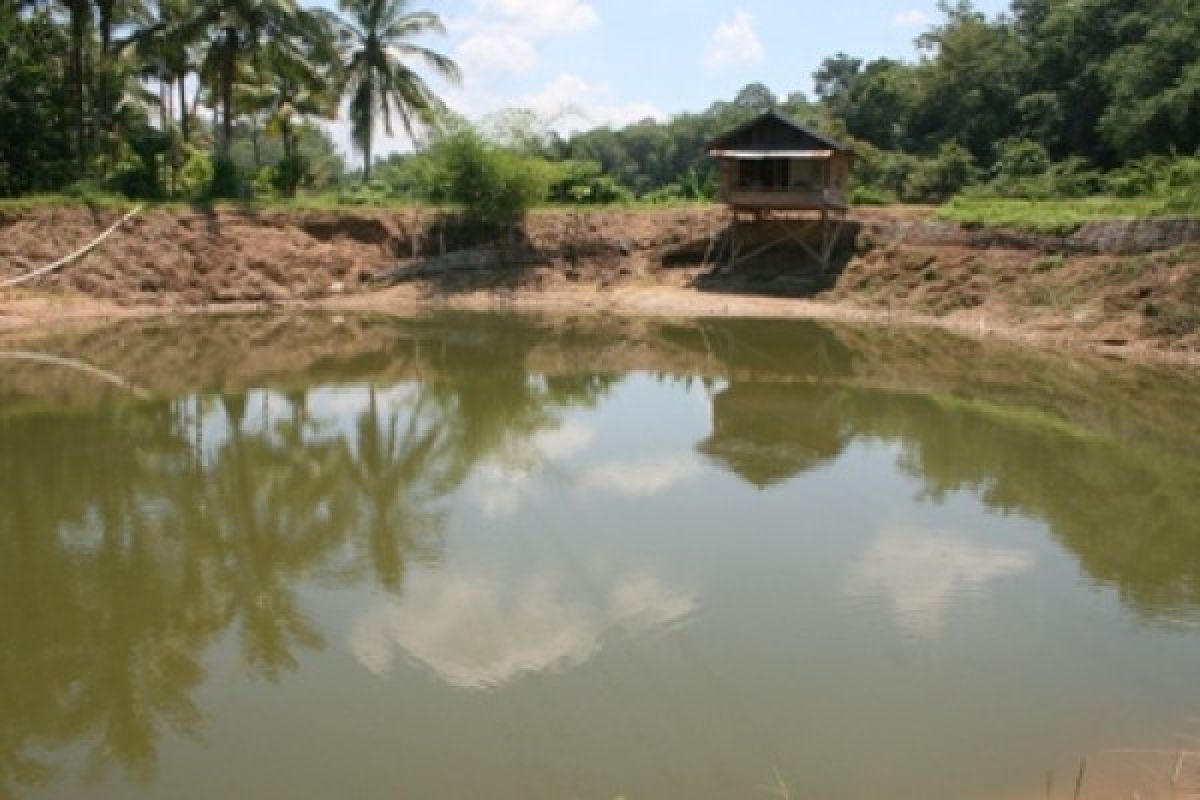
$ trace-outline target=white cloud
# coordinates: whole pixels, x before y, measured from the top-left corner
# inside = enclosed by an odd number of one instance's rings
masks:
[[[576,484],[583,490],[602,490],[633,497],[647,497],[663,493],[699,474],[701,465],[693,458],[671,458],[639,463],[624,463],[612,462],[591,468],[579,476]]]
[[[526,499],[534,495],[537,489],[536,472],[544,462],[565,460],[590,446],[596,434],[593,428],[575,421],[568,421],[557,428],[539,431],[514,453],[507,453],[503,459],[489,460],[478,467],[472,477],[471,493],[481,513],[491,519],[513,516],[518,512]]]
[[[490,690],[530,673],[551,672],[584,663],[601,649],[607,636],[617,631],[633,638],[680,624],[698,607],[695,594],[671,588],[651,571],[635,569],[609,576],[589,575],[589,584],[610,586],[602,598],[591,599],[576,592],[578,585],[563,569],[548,564],[528,574],[507,576],[477,571],[414,571],[403,598],[377,601],[360,615],[351,627],[348,644],[352,654],[367,669],[380,676],[390,673],[398,651],[427,669],[448,685],[463,689]]]
[[[596,429],[577,421],[569,420],[557,428],[540,431],[532,437],[532,447],[547,460],[564,460],[589,447],[596,437]]]
[[[497,73],[525,74],[534,69],[539,61],[535,40],[575,33],[591,28],[599,22],[599,16],[590,4],[581,0],[477,0],[474,14],[452,20],[451,27],[465,35],[454,54],[467,75]]]
[[[587,29],[599,23],[599,15],[590,3],[579,0],[478,0],[477,6],[480,14],[493,20],[493,24],[507,25],[531,35],[540,35],[570,33]]]
[[[477,72],[498,71],[521,74],[531,71],[537,65],[537,55],[535,47],[528,39],[511,32],[501,30],[475,33],[471,35],[460,44],[457,50],[457,61],[468,75]]]
[[[592,84],[581,77],[570,73],[562,73],[537,91],[520,99],[515,105],[535,111],[541,117],[551,121],[551,126],[563,133],[586,128],[604,125],[619,127],[650,118],[661,120],[667,117],[663,111],[648,102],[619,102],[610,86],[602,84]]]
[[[927,13],[919,9],[909,9],[895,14],[892,19],[893,25],[899,27],[916,27],[925,25],[930,22],[930,18]]]
[[[719,24],[714,32],[712,42],[705,58],[705,62],[709,67],[746,66],[760,64],[765,58],[765,48],[755,29],[753,16],[740,8],[731,20]]]
[[[937,638],[943,628],[946,609],[964,596],[982,591],[986,585],[1001,578],[1026,573],[1034,567],[1035,557],[1032,552],[1006,547],[988,547],[972,543],[953,533],[930,533],[912,529],[903,528],[883,533],[852,570],[844,586],[844,595],[853,598],[870,598],[884,596],[890,601],[896,624],[912,636],[929,639]]]

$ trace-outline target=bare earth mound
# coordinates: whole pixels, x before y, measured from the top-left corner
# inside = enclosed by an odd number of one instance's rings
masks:
[[[822,273],[799,248],[785,248],[731,269],[714,266],[730,217],[719,208],[658,211],[536,212],[522,233],[497,242],[480,241],[454,215],[432,211],[335,211],[147,210],[80,262],[18,290],[0,291],[0,328],[69,316],[151,309],[195,309],[321,305],[382,310],[431,306],[589,309],[658,314],[852,317],[929,322],[968,331],[989,331],[1042,341],[1172,355],[1186,361],[1200,357],[1200,233],[1189,220],[1102,223],[1067,238],[1038,237],[1003,231],[973,231],[929,220],[921,208],[857,211],[844,233],[834,269]],[[117,211],[52,207],[0,215],[0,281],[46,264],[92,240],[121,215]]]

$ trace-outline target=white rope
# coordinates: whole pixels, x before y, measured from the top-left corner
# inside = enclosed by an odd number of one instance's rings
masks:
[[[17,351],[5,351],[0,353],[0,359],[18,360],[76,370],[92,376],[126,390],[139,397],[148,397],[149,393],[121,376],[79,360],[42,353]]]
[[[54,271],[88,254],[124,224],[138,214],[144,206],[138,205],[93,241],[67,256],[49,265],[17,277],[0,281],[0,288],[10,288]]]

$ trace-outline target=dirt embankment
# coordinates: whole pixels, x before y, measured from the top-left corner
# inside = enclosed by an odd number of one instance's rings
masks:
[[[788,243],[731,267],[717,265],[729,253],[729,214],[719,208],[660,211],[539,212],[531,215],[523,235],[484,245],[452,215],[429,211],[145,211],[79,263],[18,290],[0,290],[0,328],[78,314],[117,313],[128,310],[301,305],[383,309],[427,306],[565,308],[690,315],[814,316],[915,320],[973,332],[986,331],[1051,342],[1200,357],[1200,224],[1193,220],[1149,220],[1093,224],[1069,237],[1035,236],[1003,231],[974,231],[930,220],[922,209],[861,210],[843,227],[831,269],[822,271],[800,244]],[[59,258],[92,239],[118,218],[117,212],[79,208],[46,208],[0,216],[0,281]],[[740,252],[751,252],[780,238],[777,226],[741,226]]]

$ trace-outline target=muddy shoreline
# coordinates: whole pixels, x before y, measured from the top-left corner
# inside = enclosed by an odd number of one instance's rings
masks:
[[[1200,245],[1192,228],[1177,221],[1120,223],[1086,232],[1094,252],[1071,252],[1060,240],[967,230],[932,222],[922,208],[856,211],[843,231],[836,266],[828,272],[804,263],[804,253],[782,247],[755,262],[724,269],[713,262],[730,218],[721,208],[660,211],[537,212],[519,238],[496,243],[475,239],[450,215],[427,211],[343,212],[148,211],[80,262],[23,289],[0,290],[0,333],[41,331],[120,318],[183,314],[305,311],[415,313],[435,309],[496,310],[662,317],[751,317],[796,318],[939,328],[974,337],[999,338],[1041,348],[1096,352],[1145,361],[1200,367]],[[116,219],[117,212],[79,208],[46,208],[0,216],[0,279],[19,275],[81,245]]]

